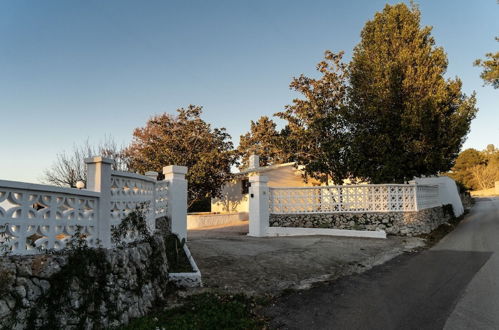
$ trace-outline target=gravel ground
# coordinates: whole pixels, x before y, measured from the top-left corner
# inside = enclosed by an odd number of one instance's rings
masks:
[[[315,283],[329,281],[345,275],[362,272],[387,261],[403,253],[424,245],[423,239],[392,236],[386,239],[346,238],[342,237],[318,236],[262,238],[247,237],[248,227],[247,221],[231,225],[207,228],[200,230],[191,230],[188,234],[188,245],[202,274],[205,287],[217,289],[228,292],[244,292],[251,295],[277,295],[286,289],[307,289],[312,287]]]

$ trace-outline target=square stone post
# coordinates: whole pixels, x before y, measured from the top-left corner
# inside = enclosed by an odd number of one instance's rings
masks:
[[[85,163],[87,164],[87,189],[93,191],[100,192],[99,204],[97,214],[97,237],[101,245],[105,248],[111,248],[111,173],[114,160],[98,156],[85,159]]]
[[[267,230],[269,226],[269,198],[268,177],[259,175],[254,175],[249,177],[250,186],[249,191],[249,231],[248,236],[259,237],[267,236]]]
[[[165,180],[169,182],[168,191],[168,197],[167,216],[171,222],[171,232],[177,234],[180,240],[183,238],[187,239],[187,181],[185,178],[188,168],[183,166],[170,165],[163,168],[163,173],[165,176]]]

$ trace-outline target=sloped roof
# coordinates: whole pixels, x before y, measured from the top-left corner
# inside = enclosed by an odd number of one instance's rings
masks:
[[[236,175],[241,175],[251,173],[257,173],[266,172],[285,167],[291,167],[295,166],[295,162],[290,162],[288,163],[278,164],[266,166],[255,168],[248,168],[241,171],[237,173],[234,174]]]

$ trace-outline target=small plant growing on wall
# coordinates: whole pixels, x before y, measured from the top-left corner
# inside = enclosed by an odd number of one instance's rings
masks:
[[[146,221],[145,210],[147,210],[147,204],[143,203],[130,213],[121,221],[119,225],[112,228],[111,238],[114,245],[122,247],[131,241],[142,241],[149,240],[151,237]]]
[[[7,232],[7,228],[10,224],[2,224],[4,225],[0,225],[0,255],[5,255],[9,254],[10,250],[10,244],[9,246],[10,238],[10,237]]]

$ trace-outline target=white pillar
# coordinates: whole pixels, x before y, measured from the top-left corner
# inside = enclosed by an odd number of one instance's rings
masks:
[[[183,166],[170,165],[163,168],[163,173],[165,176],[165,180],[169,182],[168,191],[168,199],[167,216],[171,222],[171,231],[178,235],[179,239],[183,238],[187,239],[187,181],[185,178],[188,168]]]
[[[267,184],[268,180],[268,177],[259,175],[249,176],[249,181],[251,185],[249,189],[249,231],[248,236],[263,237],[267,235],[267,230],[269,226],[269,189]]]
[[[157,180],[158,174],[158,172],[152,171],[148,171],[145,173],[145,177],[146,176],[152,179]]]
[[[93,191],[100,192],[99,204],[97,218],[97,237],[101,245],[105,248],[111,248],[111,173],[114,160],[98,156],[85,159],[85,163],[87,164],[87,189]]]
[[[251,154],[249,158],[249,164],[248,169],[255,169],[260,167],[259,160],[259,156],[255,154]]]

